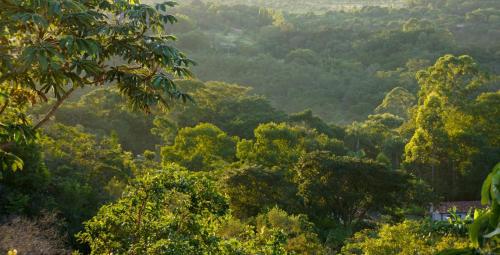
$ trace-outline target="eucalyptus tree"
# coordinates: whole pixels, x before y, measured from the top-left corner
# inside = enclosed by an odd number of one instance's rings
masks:
[[[167,8],[174,6],[175,2],[167,2],[150,6],[135,0],[90,0],[86,1],[68,0],[0,0],[0,45],[0,157],[2,161],[1,168],[15,170],[23,166],[19,159],[11,151],[16,144],[28,143],[35,136],[35,130],[45,124],[63,103],[76,89],[109,85],[116,86],[128,100],[134,109],[150,112],[154,107],[167,108],[177,99],[188,100],[190,96],[179,91],[173,81],[175,77],[191,77],[189,66],[194,63],[171,44],[175,38],[166,31],[177,20],[167,12]],[[24,111],[36,103],[51,101],[52,105],[45,115],[31,119]]]
[[[473,199],[477,197],[475,190],[487,174],[489,170],[499,159],[498,154],[499,150],[498,143],[499,131],[491,128],[495,126],[496,121],[493,117],[498,116],[498,91],[498,86],[493,83],[494,79],[481,70],[478,64],[469,56],[461,56],[445,55],[437,60],[435,64],[427,69],[419,72],[416,77],[421,88],[419,94],[418,103],[415,110],[415,131],[405,148],[405,163],[408,169],[415,171],[419,175],[429,180],[440,194],[448,198],[461,199]]]

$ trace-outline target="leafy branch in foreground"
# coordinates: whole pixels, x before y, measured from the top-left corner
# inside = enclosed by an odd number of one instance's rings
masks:
[[[484,205],[489,205],[489,208],[482,210],[476,208],[474,215],[474,220],[469,229],[469,235],[472,242],[475,247],[487,248],[492,247],[498,247],[492,252],[499,252],[500,248],[496,245],[500,244],[500,162],[494,168],[483,183],[481,194],[481,203]]]
[[[475,249],[450,249],[440,252],[439,255],[462,255],[485,254],[498,254],[500,251],[500,172],[500,163],[498,163],[484,181],[481,192],[481,203],[484,205],[488,205],[489,207],[485,209],[476,209],[474,213],[474,221],[468,226],[469,234],[469,238],[472,244]]]
[[[168,25],[176,22],[176,18],[166,12],[168,7],[174,6],[175,2],[165,2],[154,7],[132,0],[91,0],[87,1],[67,0],[42,0],[38,1],[0,0],[1,7],[0,36],[0,85],[2,96],[0,104],[0,156],[3,160],[2,168],[19,168],[23,164],[6,162],[19,162],[11,150],[12,145],[25,143],[33,138],[34,131],[48,121],[67,98],[77,89],[92,86],[115,85],[128,100],[134,109],[150,112],[153,107],[168,108],[172,102],[179,99],[185,101],[191,98],[179,90],[173,80],[176,77],[191,77],[189,67],[193,62],[170,44],[176,38],[166,32]],[[48,102],[51,97],[56,100],[45,115],[38,118],[34,126],[24,113],[27,108],[37,103]]]

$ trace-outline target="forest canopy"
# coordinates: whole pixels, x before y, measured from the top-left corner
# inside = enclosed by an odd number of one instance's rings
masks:
[[[252,254],[273,255],[298,254],[462,254],[500,254],[500,44],[500,2],[492,0],[444,0],[270,1],[236,0],[167,2],[116,0],[0,0],[0,203],[0,254]],[[456,205],[475,204],[464,209]]]

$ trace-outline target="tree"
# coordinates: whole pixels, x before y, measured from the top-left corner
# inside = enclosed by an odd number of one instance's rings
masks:
[[[302,157],[295,167],[293,180],[298,188],[298,194],[304,202],[309,214],[318,217],[331,218],[340,222],[345,226],[349,226],[366,218],[370,212],[384,213],[385,209],[401,205],[404,196],[403,191],[408,188],[408,177],[398,172],[388,170],[382,165],[371,160],[359,159],[343,156],[338,156],[325,152],[313,152]]]
[[[0,83],[4,100],[1,107],[2,115],[0,130],[0,157],[4,158],[9,156],[11,144],[18,144],[27,139],[31,123],[20,111],[24,105],[29,106],[49,99],[52,95],[56,100],[47,113],[34,124],[33,128],[37,129],[48,121],[67,98],[76,90],[80,88],[113,84],[127,97],[133,108],[149,112],[153,106],[168,107],[174,99],[189,99],[187,95],[179,91],[171,78],[171,74],[184,77],[191,75],[188,66],[194,63],[170,44],[174,37],[166,33],[166,23],[173,23],[177,20],[171,15],[164,13],[167,6],[174,6],[173,2],[157,4],[155,9],[148,5],[122,0],[112,3],[105,1],[48,0],[40,1],[29,1],[3,0],[0,15],[3,19],[0,23]],[[14,116],[6,119],[4,115]]]
[[[11,215],[9,214],[36,216],[41,211],[52,207],[54,202],[52,198],[47,196],[47,190],[49,189],[51,181],[51,174],[44,162],[43,151],[40,145],[34,144],[16,146],[13,151],[19,158],[23,160],[24,167],[23,171],[4,171],[0,176],[0,215]]]
[[[403,24],[403,31],[406,32],[418,31],[427,30],[431,30],[435,29],[433,26],[433,24],[427,20],[420,20],[413,18],[412,18],[408,20]]]
[[[119,197],[125,186],[136,171],[130,153],[125,152],[118,143],[116,137],[106,137],[99,139],[92,135],[84,132],[81,127],[70,127],[59,124],[46,126],[44,134],[37,139],[37,143],[21,146],[16,146],[14,151],[24,162],[24,170],[15,172],[9,171],[3,172],[0,181],[0,214],[33,217],[37,217],[45,211],[56,211],[61,216],[65,231],[68,235],[68,240],[74,247],[78,246],[73,235],[82,229],[82,222],[92,217],[103,204],[113,201]]]
[[[79,234],[79,239],[90,245],[93,254],[107,254],[111,253],[124,254],[142,254],[146,253],[159,254],[197,254],[214,253],[220,249],[218,240],[211,229],[214,220],[218,217],[226,214],[228,206],[223,196],[216,191],[214,186],[205,179],[201,179],[191,176],[178,167],[171,165],[153,175],[146,175],[135,180],[120,199],[114,203],[102,207],[94,218],[85,223],[85,231]]]
[[[385,255],[408,254],[435,254],[443,249],[456,248],[464,248],[470,245],[464,237],[452,235],[444,235],[427,231],[425,227],[426,223],[415,221],[407,220],[395,225],[384,224],[375,230],[368,229],[358,232],[351,238],[347,240],[346,244],[342,249],[341,254],[348,255],[357,255],[364,254]]]
[[[285,118],[285,114],[275,109],[268,100],[263,97],[251,94],[251,89],[237,85],[220,82],[209,82],[205,83],[190,80],[178,82],[179,87],[189,92],[195,100],[195,104],[176,105],[167,115],[156,116],[155,125],[159,126],[155,130],[156,133],[162,134],[162,125],[178,126],[178,128],[191,127],[196,125],[201,122],[212,123],[230,135],[248,139],[253,137],[253,131],[259,124],[274,121],[279,121]]]
[[[181,129],[176,136],[174,144],[170,146],[166,146],[162,147],[161,152],[162,161],[165,166],[173,162],[175,162],[193,171],[214,170],[219,167],[222,167],[226,164],[236,161],[236,143],[238,139],[235,137],[230,137],[217,127],[212,124],[203,123],[191,128],[188,127]]]
[[[380,114],[385,113],[389,113],[398,116],[402,118],[408,118],[409,113],[409,109],[414,105],[416,100],[415,96],[402,87],[396,87],[386,94],[381,104],[375,109],[375,113]]]
[[[256,216],[267,209],[277,206],[291,212],[296,212],[300,211],[301,204],[297,203],[298,199],[296,186],[292,182],[289,175],[286,172],[255,165],[244,165],[237,167],[235,166],[226,170],[221,180],[222,184],[222,189],[230,198],[230,207],[234,216],[243,219]]]
[[[491,118],[497,115],[498,107],[493,105],[498,93],[488,91],[496,88],[491,85],[488,75],[480,71],[478,66],[471,57],[446,55],[438,59],[434,65],[418,73],[417,78],[421,87],[417,107],[415,111],[415,131],[405,148],[405,162],[406,168],[427,179],[439,193],[449,199],[476,199],[475,190],[479,185],[490,169],[498,160],[499,151],[498,142],[499,131],[490,129],[496,121]],[[487,105],[488,109],[482,108]]]
[[[118,199],[129,181],[136,174],[136,168],[132,160],[132,155],[121,148],[116,136],[98,138],[91,134],[84,132],[82,127],[73,127],[55,124],[45,127],[45,134],[38,141],[43,150],[45,164],[48,169],[48,184],[42,194],[46,198],[38,200],[32,204],[43,204],[46,200],[53,203],[46,209],[54,209],[60,212],[66,222],[66,229],[73,244],[76,244],[74,234],[83,229],[83,221],[90,219],[102,205]],[[10,178],[17,181],[25,172],[24,170]],[[28,181],[37,184],[37,180],[33,179]],[[39,196],[33,196],[34,200]]]
[[[291,51],[286,55],[285,60],[288,62],[295,63],[301,65],[318,65],[319,59],[318,55],[313,51],[309,49],[296,49]]]
[[[295,254],[313,255],[314,254],[325,254],[325,250],[322,246],[318,237],[313,231],[314,225],[309,221],[305,215],[290,215],[285,211],[275,207],[266,212],[258,215],[255,220],[256,222],[256,228],[262,230],[261,234],[268,237],[266,238],[272,238],[272,229],[281,229],[287,237],[287,241],[284,248],[288,253]]]
[[[399,169],[401,160],[404,150],[405,141],[400,133],[399,129],[404,120],[402,118],[389,113],[369,115],[367,120],[363,122],[354,122],[346,128],[347,133],[344,138],[344,142],[349,149],[351,150],[350,155],[359,157],[360,156],[365,156],[372,159],[376,159],[380,154],[384,154],[390,161],[389,167],[393,169]]]
[[[252,219],[249,221],[243,221],[233,217],[224,220],[218,229],[218,234],[223,238],[227,240],[237,240],[246,244],[246,251],[238,254],[276,254],[280,252],[283,254],[325,254],[325,250],[322,246],[319,239],[314,231],[314,225],[309,221],[305,215],[292,215],[281,209],[274,207]],[[277,242],[281,242],[281,246],[269,245]]]
[[[154,149],[154,145],[162,143],[160,138],[148,132],[153,126],[154,115],[145,115],[141,112],[134,111],[128,107],[118,89],[113,87],[107,87],[105,88],[96,88],[83,95],[76,101],[68,101],[60,107],[53,117],[53,121],[62,124],[70,126],[80,125],[84,127],[86,133],[90,133],[98,137],[109,136],[113,133],[116,133],[120,143],[126,151],[130,151],[135,154],[139,154],[148,149]],[[30,109],[31,116],[39,116],[44,114],[51,105],[50,102]]]
[[[287,123],[291,125],[298,126],[302,126],[306,128],[315,130],[319,133],[328,135],[329,137],[334,138],[341,140],[344,138],[344,130],[338,127],[330,126],[326,123],[319,117],[312,114],[314,113],[310,110],[305,110],[305,111],[289,115],[287,119]]]
[[[345,152],[343,144],[341,141],[331,138],[326,135],[317,133],[317,131],[297,126],[291,126],[284,123],[278,124],[274,123],[260,124],[254,131],[255,136],[255,140],[243,140],[238,143],[237,148],[237,157],[243,161],[251,163],[258,164],[269,167],[276,167],[285,169],[290,168],[297,162],[301,155],[305,153],[317,150],[323,150],[330,151],[342,156]]]
[[[251,254],[278,255],[285,254],[284,244],[288,241],[286,235],[278,228],[269,229],[268,235],[263,235],[244,226],[241,227],[250,231],[244,233],[245,238],[239,239],[230,235],[224,235],[224,227],[229,222],[228,205],[224,196],[217,191],[214,184],[205,178],[194,176],[181,167],[171,164],[156,172],[152,171],[148,174],[136,179],[126,190],[121,198],[114,203],[102,207],[94,218],[85,223],[85,231],[78,234],[78,238],[91,246],[91,254],[200,254]]]
[[[497,121],[500,117],[500,107],[497,106],[500,105],[500,90],[495,92],[491,92],[483,93],[478,96],[472,110],[472,113],[475,117],[474,122],[478,124],[474,127],[480,130],[475,131],[486,136],[486,140],[490,142],[491,146],[500,146],[500,138],[497,134],[497,132],[500,128],[500,123]]]
[[[448,198],[454,191],[450,190],[450,179],[445,170],[440,167],[441,161],[446,161],[452,148],[448,147],[452,144],[444,129],[444,124],[440,118],[444,113],[442,107],[442,103],[437,95],[433,94],[428,97],[426,102],[418,110],[416,122],[417,122],[417,127],[411,139],[405,146],[405,162],[413,162],[413,164],[427,164],[431,169],[430,173],[422,172],[417,173],[419,176],[429,180],[430,184],[437,189],[438,194],[446,194]]]
[[[24,168],[24,161],[12,150],[16,150],[15,145],[18,147],[24,147],[33,145],[33,141],[35,138],[35,132],[31,129],[29,120],[26,115],[25,111],[30,100],[34,100],[34,95],[26,91],[23,91],[17,88],[7,88],[3,86],[0,86],[0,101],[1,105],[0,112],[0,170],[6,170],[10,169],[14,171]],[[0,68],[0,75],[2,70]]]

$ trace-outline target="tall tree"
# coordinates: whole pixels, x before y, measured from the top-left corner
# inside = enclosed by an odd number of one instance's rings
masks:
[[[471,199],[478,198],[475,191],[492,166],[500,160],[499,156],[500,148],[496,137],[500,136],[500,131],[488,128],[496,122],[490,115],[497,115],[499,106],[494,104],[498,93],[487,92],[498,88],[489,81],[488,75],[481,71],[478,66],[470,56],[459,56],[447,55],[438,59],[434,65],[418,73],[417,78],[421,88],[419,94],[418,104],[415,113],[415,131],[405,149],[405,163],[408,169],[414,170],[418,175],[428,179],[437,191],[449,199]],[[483,107],[487,105],[488,111]]]

